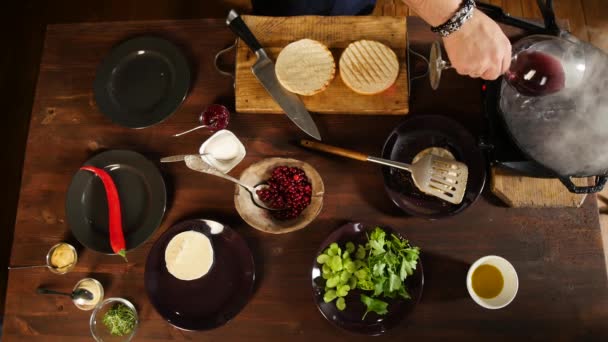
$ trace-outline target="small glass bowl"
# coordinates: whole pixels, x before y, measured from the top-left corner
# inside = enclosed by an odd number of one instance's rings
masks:
[[[59,274],[65,274],[72,270],[76,266],[78,259],[78,254],[75,248],[71,245],[65,242],[61,242],[51,247],[48,252],[46,256],[46,262],[47,266],[52,273]],[[73,253],[74,259],[73,263],[65,267],[61,268],[57,268],[52,265],[51,260],[53,254],[56,249],[63,245],[67,246],[71,251]]]
[[[135,336],[139,323],[137,311],[134,305],[128,300],[121,298],[114,297],[112,298],[108,298],[95,308],[90,318],[90,330],[93,338],[98,342],[112,341],[113,342],[121,342],[130,341]],[[103,323],[103,317],[114,305],[120,303],[121,303],[128,307],[135,315],[136,320],[135,325],[131,333],[123,336],[113,336]]]

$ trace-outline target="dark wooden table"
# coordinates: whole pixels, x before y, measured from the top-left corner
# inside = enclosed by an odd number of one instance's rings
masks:
[[[266,235],[245,225],[233,208],[233,185],[189,170],[182,164],[160,165],[168,186],[169,207],[162,225],[147,243],[130,253],[129,262],[82,249],[76,270],[60,277],[44,269],[10,271],[4,331],[4,340],[66,341],[89,340],[89,312],[80,311],[64,298],[35,295],[35,290],[40,284],[68,291],[81,277],[92,276],[104,283],[106,295],[130,298],[139,309],[141,324],[135,340],[293,340],[366,339],[331,326],[315,308],[310,287],[310,267],[317,247],[331,231],[347,221],[363,221],[392,226],[422,248],[426,282],[423,297],[413,316],[379,339],[451,338],[523,339],[605,339],[608,335],[608,287],[596,203],[591,195],[581,209],[507,209],[488,193],[467,211],[451,219],[432,221],[406,216],[391,204],[384,192],[380,170],[375,166],[304,151],[289,142],[304,135],[285,116],[235,114],[230,127],[244,142],[249,153],[233,174],[261,158],[279,156],[301,159],[317,167],[326,185],[325,207],[317,220],[304,230],[281,236]],[[175,139],[169,135],[194,125],[197,113],[209,103],[234,104],[232,81],[219,75],[212,66],[213,54],[235,40],[221,19],[206,20],[54,25],[48,28],[31,121],[10,265],[39,264],[50,246],[61,240],[73,241],[66,223],[64,211],[65,192],[73,174],[84,161],[101,150],[119,148],[133,149],[156,161],[162,156],[195,151],[208,134],[201,132]],[[212,218],[232,226],[245,237],[254,254],[258,274],[256,290],[250,302],[232,322],[216,330],[205,332],[184,332],[170,326],[154,311],[145,294],[143,276],[146,256],[152,244],[170,225],[188,218]],[[143,32],[163,35],[182,47],[190,59],[195,74],[191,93],[179,111],[164,123],[144,130],[130,130],[110,123],[96,108],[91,89],[97,65],[115,43]],[[479,82],[447,74],[440,91],[433,94],[424,79],[412,85],[412,115],[441,114],[453,117],[478,134],[482,127]],[[469,299],[464,282],[469,263],[488,253],[508,258],[519,272],[520,290],[514,302],[505,309],[493,311],[483,309]],[[386,136],[401,118],[396,117],[327,115],[314,117],[326,141],[377,155]],[[434,38],[420,21],[412,18],[408,26],[413,48],[422,50]]]

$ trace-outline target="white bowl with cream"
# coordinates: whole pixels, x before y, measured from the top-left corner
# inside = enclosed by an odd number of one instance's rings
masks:
[[[481,258],[474,262],[469,269],[466,280],[467,289],[472,299],[481,306],[487,309],[500,309],[505,307],[511,303],[515,297],[518,291],[519,283],[517,273],[515,269],[511,263],[502,257],[493,255],[489,255]],[[478,295],[473,288],[473,282],[472,280],[474,272],[482,265],[488,265],[496,267],[502,276],[503,282],[502,288],[497,296],[490,298],[485,298]]]
[[[240,141],[235,134],[228,130],[220,130],[207,139],[201,146],[199,150],[203,160],[215,168],[224,173],[228,173],[244,159],[246,152],[244,145]]]

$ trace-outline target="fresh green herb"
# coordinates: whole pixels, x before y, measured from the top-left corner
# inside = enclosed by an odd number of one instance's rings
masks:
[[[336,307],[339,309],[337,310],[343,311],[346,307],[345,301],[344,297],[339,297],[337,301],[336,302]]]
[[[419,247],[412,247],[407,240],[404,240],[393,234],[389,236],[380,227],[376,227],[367,237],[366,245],[356,245],[351,242],[347,242],[343,251],[337,243],[332,243],[322,254],[317,257],[317,262],[322,265],[322,277],[326,280],[324,300],[327,304],[337,299],[336,305],[339,310],[344,310],[346,306],[345,299],[349,292],[356,289],[371,292],[369,296],[361,293],[361,301],[366,305],[367,310],[363,318],[371,311],[381,315],[387,314],[388,303],[378,298],[382,297],[392,299],[399,297],[406,299],[411,298],[404,284],[407,277],[412,275],[417,265],[420,251]],[[350,257],[354,255],[354,260]]]
[[[362,319],[366,319],[365,318],[368,313],[373,311],[379,315],[383,315],[387,313],[388,312],[387,307],[388,307],[388,303],[384,302],[384,301],[372,298],[363,294],[361,294],[361,301],[366,305],[367,309]]]
[[[135,313],[129,308],[125,305],[121,303],[116,304],[106,312],[103,318],[103,323],[113,336],[123,336],[131,333],[135,327],[136,321]]]

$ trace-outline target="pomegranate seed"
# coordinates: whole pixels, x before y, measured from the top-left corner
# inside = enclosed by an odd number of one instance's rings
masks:
[[[221,105],[214,104],[207,107],[203,113],[202,124],[209,126],[211,130],[216,131],[224,129],[228,126],[230,113],[225,107]]]
[[[274,168],[271,172],[271,177],[267,181],[269,187],[257,191],[258,196],[270,207],[279,208],[284,208],[286,209],[270,212],[274,217],[280,220],[287,220],[297,218],[301,213],[311,202],[312,188],[304,171],[300,168],[283,166],[279,166]]]

